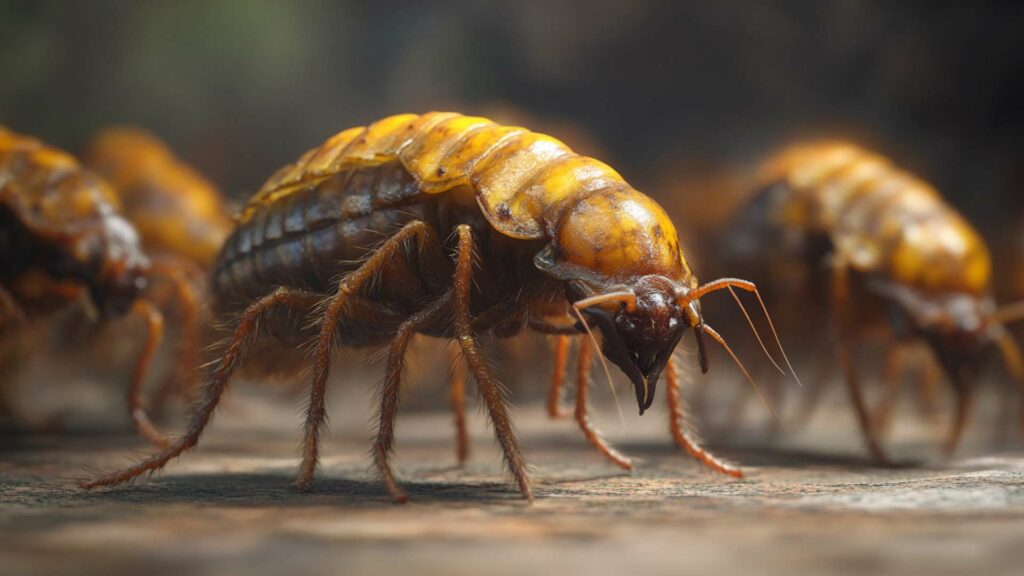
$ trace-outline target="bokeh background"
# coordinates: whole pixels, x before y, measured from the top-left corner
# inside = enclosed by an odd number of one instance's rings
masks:
[[[480,112],[511,105],[538,118],[581,125],[599,144],[603,155],[632,182],[664,201],[664,167],[675,163],[729,165],[754,162],[782,142],[806,135],[843,134],[870,143],[930,180],[991,237],[1024,209],[1024,5],[1018,2],[759,1],[697,2],[520,0],[515,2],[469,0],[438,3],[239,0],[29,2],[0,1],[0,122],[76,151],[96,128],[113,123],[141,124],[167,138],[176,150],[236,198],[245,198],[274,170],[337,131],[394,113],[445,108]]]

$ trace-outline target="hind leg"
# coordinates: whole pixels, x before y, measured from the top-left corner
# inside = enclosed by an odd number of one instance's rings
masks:
[[[291,289],[282,288],[256,301],[243,312],[216,370],[202,392],[199,403],[192,415],[191,421],[185,434],[160,452],[134,466],[112,474],[81,483],[82,487],[86,489],[120,484],[146,473],[159,470],[170,461],[196,445],[201,435],[209,423],[232,374],[241,360],[247,343],[257,336],[262,319],[272,310],[279,307],[301,310],[307,310],[321,299],[318,295]]]

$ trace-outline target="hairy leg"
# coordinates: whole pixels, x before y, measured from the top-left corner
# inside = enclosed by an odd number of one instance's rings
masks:
[[[495,433],[504,453],[506,462],[517,483],[521,493],[528,500],[532,500],[532,491],[524,462],[509,418],[500,384],[492,374],[474,338],[470,310],[470,294],[472,286],[473,256],[473,241],[471,229],[465,225],[461,225],[457,228],[458,240],[458,249],[454,282],[455,310],[455,333],[461,347],[468,367],[475,379],[486,404]]]
[[[587,439],[596,449],[613,463],[626,470],[631,470],[633,466],[632,461],[607,443],[590,420],[587,408],[587,400],[590,378],[593,348],[589,340],[582,337],[579,345],[577,371],[577,389],[575,409],[575,417],[581,430]]]
[[[419,249],[428,250],[440,246],[429,227],[421,221],[412,221],[405,225],[369,255],[360,267],[348,275],[341,281],[335,294],[328,300],[322,318],[314,356],[313,380],[306,415],[302,445],[302,461],[295,485],[302,491],[311,488],[319,457],[319,436],[326,423],[326,387],[332,355],[335,347],[338,325],[344,315],[345,307],[364,285],[369,281],[393,258],[400,254],[409,240],[416,240]]]
[[[460,349],[456,346],[448,346],[446,349],[449,356],[449,362],[451,371],[451,382],[450,399],[454,415],[454,421],[456,433],[456,457],[459,467],[463,466],[468,458],[469,452],[469,446],[468,431],[465,412],[465,370],[460,361]]]
[[[389,461],[394,449],[394,424],[400,399],[400,391],[404,368],[404,362],[409,343],[416,332],[424,325],[436,321],[440,313],[451,305],[452,295],[448,293],[428,307],[415,314],[401,324],[390,344],[385,377],[380,394],[380,405],[377,437],[373,450],[375,464],[379,474],[389,493],[397,503],[405,503],[407,496],[396,483]]]
[[[159,470],[170,461],[196,445],[200,436],[209,423],[232,374],[241,360],[245,347],[257,334],[263,318],[273,309],[279,306],[295,309],[307,310],[319,300],[319,295],[286,288],[281,288],[271,294],[263,297],[252,304],[241,314],[240,320],[223,354],[219,365],[202,392],[200,400],[194,411],[186,433],[161,451],[136,465],[112,474],[81,483],[82,487],[86,489],[120,484],[146,473]]]
[[[712,470],[740,479],[744,475],[740,469],[717,457],[702,447],[699,440],[688,428],[684,403],[682,399],[680,382],[674,358],[670,358],[667,364],[665,374],[667,385],[667,396],[670,415],[670,431],[677,445],[684,450],[691,456]]]

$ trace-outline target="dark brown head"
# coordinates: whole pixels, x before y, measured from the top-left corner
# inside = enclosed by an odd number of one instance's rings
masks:
[[[567,207],[559,221],[551,242],[535,259],[536,266],[549,275],[564,281],[567,299],[588,326],[596,327],[602,334],[602,353],[626,374],[634,386],[640,414],[651,406],[658,380],[686,329],[700,324],[699,302],[680,303],[680,295],[697,284],[680,250],[676,231],[670,219],[653,200],[626,186],[598,191],[583,196]]]
[[[702,323],[698,300],[684,306],[678,303],[678,285],[668,278],[652,275],[636,279],[628,288],[631,297],[581,309],[590,324],[598,328],[602,336],[602,351],[605,357],[621,369],[633,383],[640,415],[651,406],[659,379],[683,334],[689,328],[699,327]],[[570,281],[567,285],[567,297],[572,302],[577,303],[595,295],[588,295],[586,284]],[[698,328],[702,369],[706,371],[707,367],[701,332]]]
[[[946,293],[928,293],[906,286],[878,282],[870,285],[890,302],[897,328],[922,337],[933,349],[936,359],[942,366],[955,386],[963,386],[974,380],[995,346],[1003,346],[1006,342],[1007,332],[994,317],[995,307],[991,297],[958,292]]]

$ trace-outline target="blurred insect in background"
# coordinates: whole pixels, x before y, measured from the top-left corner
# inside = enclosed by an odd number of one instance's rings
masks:
[[[166,254],[185,258],[204,270],[211,268],[222,245],[234,226],[230,208],[216,187],[196,171],[177,158],[161,140],[146,131],[131,127],[114,127],[101,131],[89,142],[83,160],[87,167],[104,178],[114,188],[121,200],[123,215],[132,222],[139,234],[143,247],[152,258]]]
[[[699,298],[718,290],[758,291],[744,280],[724,279],[699,285],[683,256],[673,224],[654,201],[629,186],[613,169],[596,160],[578,155],[552,137],[452,113],[404,114],[337,134],[276,173],[246,205],[237,228],[222,249],[212,278],[216,304],[238,321],[184,435],[167,448],[130,468],[82,484],[85,488],[114,485],[158,469],[197,444],[249,342],[264,330],[292,343],[313,337],[313,372],[297,487],[310,488],[319,458],[319,441],[325,418],[325,387],[335,347],[388,343],[386,373],[381,389],[377,439],[372,450],[377,470],[394,500],[405,501],[390,464],[406,352],[414,333],[456,339],[483,398],[506,461],[524,498],[533,495],[501,387],[482,356],[477,333],[509,338],[526,327],[542,331],[603,336],[601,352],[630,378],[641,414],[652,405],[659,377],[666,372],[670,398],[679,401],[673,353],[686,330],[694,329],[703,371],[709,366],[703,338],[709,337],[728,349],[723,338],[703,321]],[[676,439],[705,466],[735,477],[742,472],[702,449],[680,420],[673,419]]]
[[[925,342],[932,353],[931,362],[938,362],[956,394],[956,410],[944,448],[951,453],[960,440],[971,406],[978,373],[989,349],[998,349],[1015,379],[1022,379],[1021,354],[1003,324],[1021,317],[1014,307],[997,310],[991,292],[991,264],[989,252],[981,237],[930,185],[893,165],[888,159],[845,142],[828,141],[790,147],[768,161],[761,170],[759,191],[727,230],[727,262],[749,264],[754,278],[775,278],[765,289],[767,301],[790,300],[794,309],[780,311],[780,326],[793,316],[820,327],[816,329],[804,323],[801,344],[820,351],[810,340],[819,339],[821,318],[813,294],[825,294],[837,328],[840,358],[849,395],[869,450],[878,460],[886,460],[861,385],[858,348],[871,326],[878,303],[897,345],[888,347],[887,379],[899,376],[907,343]],[[812,396],[820,392],[820,384],[808,392]],[[922,378],[928,381],[928,366]]]
[[[162,439],[141,406],[140,392],[151,361],[164,336],[163,314],[150,298],[156,279],[178,285],[183,281],[173,268],[150,260],[141,249],[137,232],[121,214],[118,196],[101,178],[81,168],[73,157],[31,138],[0,128],[0,297],[2,316],[9,322],[23,326],[35,320],[55,318],[58,313],[77,306],[86,306],[98,320],[110,320],[131,314],[143,322],[146,332],[135,364],[128,395],[133,422],[142,435],[159,444]],[[195,358],[187,347],[198,345],[193,340],[181,347],[184,358]],[[18,328],[8,327],[3,338],[17,338]],[[183,286],[175,294],[188,292]]]
[[[92,138],[83,156],[85,164],[109,183],[120,199],[123,214],[136,229],[146,254],[176,277],[177,281],[170,287],[180,292],[170,298],[166,290],[157,290],[152,297],[166,313],[175,302],[182,304],[171,311],[178,317],[183,357],[154,395],[151,408],[157,414],[162,413],[165,401],[170,395],[193,392],[199,358],[186,356],[198,353],[197,340],[211,340],[210,334],[203,334],[203,327],[210,325],[207,278],[220,248],[234,226],[229,206],[215,186],[193,169],[177,158],[159,138],[141,129],[132,127],[113,127],[101,131]]]

